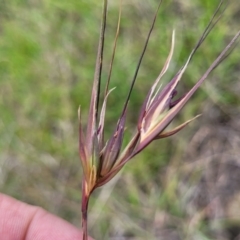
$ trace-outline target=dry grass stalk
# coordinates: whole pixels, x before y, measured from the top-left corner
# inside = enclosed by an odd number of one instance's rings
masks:
[[[104,124],[107,100],[109,95],[113,89],[109,90],[109,85],[118,36],[121,16],[121,8],[120,6],[118,25],[110,67],[108,80],[105,88],[104,99],[100,113],[99,110],[99,104],[103,55],[105,30],[106,26],[108,0],[103,0],[103,10],[102,21],[96,65],[90,105],[88,124],[86,134],[83,131],[81,123],[81,113],[79,107],[79,151],[83,169],[82,194],[82,215],[83,239],[87,240],[87,219],[88,203],[92,192],[112,179],[122,168],[127,162],[149,145],[152,141],[173,135],[182,129],[198,116],[191,119],[171,130],[165,131],[168,126],[194,93],[213,70],[229,55],[236,45],[240,35],[239,31],[203,75],[187,93],[173,102],[173,99],[177,93],[176,88],[190,61],[197,50],[206,38],[223,14],[226,8],[227,4],[222,0],[218,6],[211,20],[185,63],[170,82],[160,91],[159,82],[168,69],[174,50],[175,32],[173,30],[170,51],[162,70],[150,89],[142,106],[136,128],[136,132],[127,146],[122,151],[122,145],[124,134],[127,107],[137,76],[140,65],[148,44],[149,39],[154,26],[158,11],[163,0],[161,0],[154,18],[134,76],[130,88],[127,98],[123,107],[122,113],[116,125],[116,129],[109,140],[105,142],[104,135]]]

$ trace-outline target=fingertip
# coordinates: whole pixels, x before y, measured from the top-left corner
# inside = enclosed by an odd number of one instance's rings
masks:
[[[12,240],[51,240],[55,239],[68,240],[82,240],[82,232],[77,228],[66,221],[54,215],[49,213],[43,209],[39,207],[32,206],[19,201],[6,195],[0,193],[0,233],[1,239]],[[93,239],[89,237],[89,240]]]

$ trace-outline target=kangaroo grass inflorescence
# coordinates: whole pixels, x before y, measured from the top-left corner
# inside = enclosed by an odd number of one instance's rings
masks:
[[[84,133],[81,123],[81,112],[79,107],[79,151],[83,169],[82,194],[82,216],[83,240],[87,240],[87,226],[88,204],[91,193],[97,188],[103,185],[112,179],[122,168],[127,162],[149,145],[152,141],[170,136],[178,132],[198,116],[193,118],[171,130],[166,130],[167,126],[172,122],[174,118],[185,105],[197,89],[213,70],[229,55],[236,45],[240,35],[240,31],[234,36],[230,42],[192,88],[177,100],[173,101],[173,99],[177,93],[176,88],[194,54],[206,38],[223,14],[227,6],[223,0],[220,2],[214,14],[202,35],[186,61],[170,82],[160,91],[159,82],[168,69],[174,50],[175,32],[173,30],[170,51],[162,70],[150,89],[141,108],[135,134],[125,148],[122,146],[125,128],[126,112],[131,94],[136,80],[141,63],[149,41],[150,36],[154,26],[158,11],[163,0],[161,0],[154,18],[141,55],[121,114],[116,126],[115,130],[109,140],[105,141],[104,136],[104,124],[107,101],[108,97],[112,90],[108,89],[111,76],[112,68],[119,31],[121,16],[121,8],[120,6],[118,24],[108,78],[104,93],[104,100],[101,107],[99,102],[104,43],[104,37],[106,25],[108,0],[103,0],[103,11],[97,58],[96,61],[95,73],[92,91],[88,123],[86,133]]]

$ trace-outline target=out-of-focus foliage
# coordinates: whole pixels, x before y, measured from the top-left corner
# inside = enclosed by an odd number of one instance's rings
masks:
[[[2,192],[32,204],[39,205],[80,227],[80,181],[82,172],[78,154],[78,128],[77,109],[80,104],[86,123],[95,62],[101,13],[101,1],[93,0],[40,0],[1,0],[0,5],[0,188]],[[129,164],[117,179],[95,193],[90,206],[90,233],[97,239],[138,239],[230,239],[239,222],[240,213],[239,184],[239,124],[240,80],[239,67],[240,59],[239,47],[233,53],[210,77],[179,116],[179,122],[189,119],[199,113],[203,113],[202,117],[171,139],[157,141]],[[133,132],[140,106],[149,88],[158,74],[169,51],[172,29],[176,29],[176,48],[169,74],[164,80],[169,80],[183,64],[214,11],[219,1],[206,1],[174,0],[163,2],[155,28],[138,77],[128,110],[128,122],[127,137]],[[108,104],[107,123],[109,134],[113,131],[124,101],[158,1],[123,0],[123,12],[120,36],[114,66],[111,86],[118,88],[110,95]],[[197,53],[183,78],[178,92],[183,93],[195,83],[239,28],[239,19],[240,7],[237,1],[232,1],[221,20]],[[118,14],[118,1],[110,0],[103,74],[103,82],[106,79],[116,27]]]

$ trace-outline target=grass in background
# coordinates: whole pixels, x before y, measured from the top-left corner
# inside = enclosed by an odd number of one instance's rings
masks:
[[[29,203],[41,206],[80,227],[80,208],[81,166],[78,156],[78,127],[77,110],[80,103],[82,107],[83,120],[87,118],[98,39],[99,20],[101,16],[101,2],[94,0],[89,1],[73,0],[66,1],[56,0],[33,1],[13,0],[0,2],[0,191]],[[199,113],[203,113],[202,117],[174,137],[154,143],[127,166],[117,179],[95,193],[91,202],[89,221],[91,235],[98,239],[234,239],[234,232],[238,233],[240,201],[239,192],[239,123],[239,61],[240,57],[237,49],[229,59],[222,64],[208,79],[179,117],[179,122],[189,119]],[[176,29],[176,49],[170,71],[169,78],[182,66],[217,5],[218,1],[176,1],[165,1],[161,8],[157,23],[144,59],[128,110],[128,124],[130,132],[138,116],[137,112],[147,92],[160,70],[169,50],[172,28]],[[107,125],[110,134],[118,117],[130,83],[158,1],[123,1],[123,17],[113,74],[112,86],[117,86],[115,93],[110,96],[108,106]],[[239,27],[239,5],[233,1],[223,18],[197,53],[183,78],[180,92],[190,88],[198,79],[223,48]],[[105,56],[103,76],[106,76],[117,22],[117,12],[118,2],[110,1]]]

